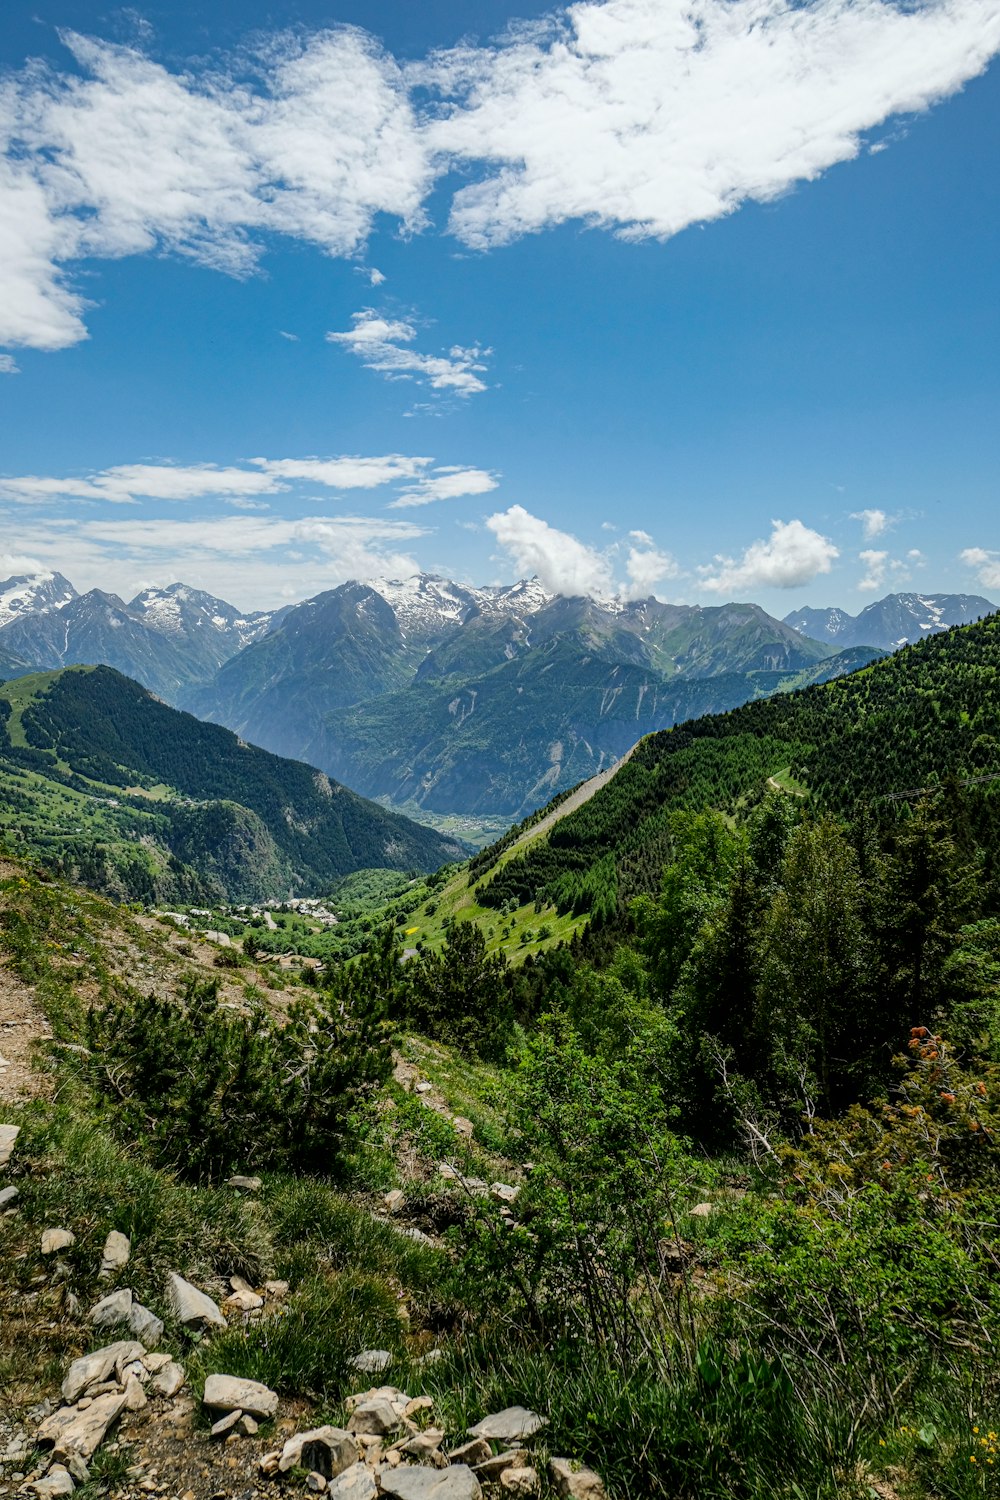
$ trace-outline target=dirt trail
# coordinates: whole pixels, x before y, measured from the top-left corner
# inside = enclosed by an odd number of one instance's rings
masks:
[[[33,1047],[36,1042],[51,1035],[49,1027],[31,990],[22,984],[12,972],[6,960],[0,957],[0,1103],[12,1103],[47,1092],[50,1082],[48,1075],[33,1071]]]
[[[586,803],[610,781],[632,757],[641,741],[636,743],[611,767],[584,782],[555,809],[539,822],[526,831],[509,847],[508,855],[548,831],[565,817]]]

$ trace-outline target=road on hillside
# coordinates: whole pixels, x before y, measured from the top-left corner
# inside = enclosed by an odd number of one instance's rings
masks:
[[[584,782],[554,810],[520,836],[509,848],[508,854],[547,832],[559,821],[587,802],[610,781],[634,754],[641,740],[631,747],[614,765]]]

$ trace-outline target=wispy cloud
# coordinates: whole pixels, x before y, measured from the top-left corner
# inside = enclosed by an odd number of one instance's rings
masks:
[[[794,519],[788,522],[774,519],[770,538],[753,542],[739,558],[717,555],[713,562],[698,569],[702,588],[731,597],[760,588],[793,588],[807,584],[819,575],[829,573],[840,552],[829,538]]]
[[[10,354],[0,353],[0,375],[16,375],[20,373],[20,369],[15,360]]]
[[[401,64],[358,27],[278,33],[235,55],[203,57],[174,72],[142,49],[154,44],[146,32],[131,47],[63,32],[74,65],[62,72],[33,63],[0,84],[0,343],[54,351],[86,338],[86,300],[71,271],[82,260],[170,252],[234,276],[253,273],[269,233],[288,235],[338,257],[358,255],[380,213],[412,232],[426,228],[426,202],[437,181],[458,167],[467,179],[452,200],[449,229],[467,245],[486,248],[568,220],[607,227],[630,238],[661,237],[729,213],[747,199],[767,200],[859,153],[867,131],[902,112],[925,109],[983,70],[1000,45],[1000,14],[994,0],[852,0],[812,0],[792,8],[782,0],[582,0],[493,44],[441,52],[423,62]],[[462,349],[436,371],[447,387],[469,395],[480,375],[478,352]],[[464,381],[448,381],[448,365],[465,366]]]
[[[409,321],[384,318],[371,309],[365,309],[352,316],[353,328],[347,331],[326,333],[327,340],[340,345],[363,361],[365,366],[393,379],[414,380],[433,389],[465,398],[488,389],[481,376],[488,370],[484,360],[493,352],[477,345],[469,347],[452,346],[445,355],[424,354],[411,347],[417,330]]]
[[[418,484],[391,502],[388,509],[402,509],[423,506],[438,501],[488,493],[496,489],[499,481],[495,473],[474,467],[447,466],[439,468],[421,478]]]
[[[877,508],[871,508],[851,513],[849,518],[860,522],[862,526],[862,533],[865,540],[873,540],[881,535],[895,524],[897,517],[890,517],[884,510]]]

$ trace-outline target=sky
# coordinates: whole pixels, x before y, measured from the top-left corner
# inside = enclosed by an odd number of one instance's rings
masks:
[[[807,604],[858,610],[889,591],[976,592],[1000,601],[1000,173],[1000,0],[805,0],[591,0],[561,8],[496,0],[199,0],[116,8],[93,0],[6,0],[0,27],[0,575],[47,568],[124,595],[180,579],[252,610],[301,599],[353,577],[402,576],[421,569],[480,584],[536,574],[555,592],[712,603],[752,599],[780,617]]]

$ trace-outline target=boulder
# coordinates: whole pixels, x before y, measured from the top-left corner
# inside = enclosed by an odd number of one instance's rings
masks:
[[[321,1473],[328,1478],[334,1478],[359,1461],[359,1448],[350,1432],[328,1425],[295,1435],[284,1444],[278,1464],[278,1471],[284,1473],[294,1467],[304,1467]]]
[[[19,1196],[19,1191],[16,1187],[10,1186],[0,1191],[0,1213],[13,1207]]]
[[[221,1374],[212,1374],[206,1379],[203,1402],[208,1409],[224,1412],[245,1412],[260,1420],[266,1420],[274,1417],[278,1409],[278,1396],[262,1383]]]
[[[489,1443],[484,1438],[476,1438],[451,1451],[448,1456],[451,1463],[464,1463],[473,1467],[486,1462],[492,1457],[492,1450]]]
[[[402,1417],[385,1397],[377,1396],[357,1404],[347,1425],[352,1434],[382,1437],[397,1432],[402,1424]]]
[[[11,1125],[0,1124],[0,1168],[7,1165],[20,1131],[20,1127]]]
[[[370,1471],[364,1463],[356,1463],[345,1470],[328,1484],[327,1494],[338,1500],[375,1500],[377,1493],[375,1482]]]
[[[228,1413],[215,1422],[211,1427],[210,1436],[214,1439],[224,1438],[234,1431],[242,1419],[243,1415],[239,1409]]]
[[[38,1442],[52,1442],[54,1462],[64,1463],[73,1455],[79,1455],[85,1460],[89,1459],[103,1440],[109,1429],[125,1409],[126,1397],[122,1392],[112,1392],[95,1398],[82,1410],[78,1407],[63,1408],[43,1423],[38,1434]]]
[[[393,1357],[390,1351],[384,1350],[371,1349],[363,1351],[349,1360],[349,1366],[363,1374],[381,1374],[391,1365]]]
[[[500,1486],[506,1492],[514,1495],[535,1496],[540,1493],[540,1479],[537,1471],[530,1466],[509,1467],[500,1474]]]
[[[41,1254],[46,1257],[74,1245],[76,1236],[72,1231],[64,1228],[47,1228],[41,1236]]]
[[[131,1245],[128,1237],[118,1231],[111,1231],[108,1235],[105,1243],[99,1275],[101,1279],[109,1278],[126,1265],[130,1257]]]
[[[149,1388],[152,1393],[165,1398],[172,1398],[183,1386],[185,1382],[185,1373],[183,1367],[171,1359],[154,1374],[149,1384]]]
[[[491,1414],[467,1429],[469,1437],[482,1437],[491,1441],[510,1443],[529,1438],[547,1424],[547,1419],[522,1406],[515,1406],[497,1413]]]
[[[499,1481],[503,1473],[507,1470],[527,1466],[531,1458],[526,1449],[508,1449],[496,1455],[492,1455],[481,1463],[474,1465],[474,1472],[483,1483],[494,1483]]]
[[[226,1180],[226,1185],[242,1192],[249,1193],[259,1192],[263,1186],[262,1181],[259,1177],[253,1176],[235,1175]]]
[[[61,1389],[64,1400],[72,1406],[89,1388],[106,1382],[120,1360],[123,1364],[135,1359],[141,1359],[145,1353],[143,1346],[136,1341],[119,1341],[72,1362],[63,1381]]]
[[[98,1328],[109,1328],[129,1323],[133,1301],[132,1292],[128,1289],[121,1289],[101,1299],[90,1311],[89,1320]]]
[[[44,1476],[31,1482],[27,1487],[40,1500],[55,1500],[59,1497],[72,1495],[75,1488],[74,1480],[65,1466],[59,1464],[52,1466]]]
[[[164,1334],[164,1324],[155,1314],[138,1302],[133,1301],[128,1315],[128,1325],[131,1331],[147,1350],[155,1349]]]
[[[601,1477],[594,1471],[572,1460],[559,1457],[552,1457],[549,1462],[549,1472],[553,1487],[557,1495],[565,1500],[606,1500],[606,1491]]]
[[[507,1205],[513,1203],[517,1198],[519,1191],[518,1187],[500,1182],[494,1182],[490,1188],[490,1195],[496,1202]]]
[[[383,1494],[395,1496],[400,1500],[480,1500],[482,1493],[480,1484],[472,1470],[465,1465],[452,1465],[441,1470],[415,1466],[402,1466],[381,1472],[379,1481]]]
[[[400,1453],[423,1462],[429,1459],[438,1452],[445,1436],[444,1429],[429,1428],[414,1434],[394,1445]]]
[[[215,1326],[226,1327],[225,1319],[216,1303],[206,1294],[188,1282],[177,1273],[171,1272],[167,1276],[166,1293],[169,1304],[179,1321],[186,1326],[193,1327]]]

